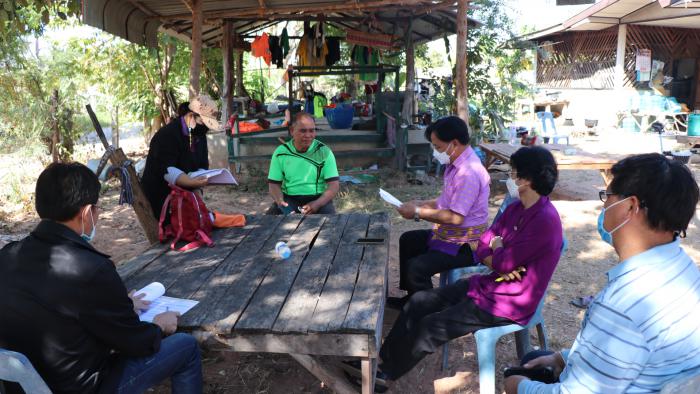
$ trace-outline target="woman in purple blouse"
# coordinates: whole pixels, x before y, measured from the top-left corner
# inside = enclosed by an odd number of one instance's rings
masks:
[[[401,313],[384,342],[380,352],[382,362],[377,376],[382,379],[397,379],[414,367],[425,355],[432,353],[448,341],[483,328],[517,323],[526,324],[533,315],[546,290],[559,259],[562,245],[562,227],[558,213],[547,196],[552,192],[558,177],[557,165],[551,153],[542,147],[524,147],[512,155],[509,193],[520,200],[511,203],[500,217],[480,238],[476,252],[478,259],[493,270],[492,274],[471,276],[445,287],[421,291],[414,294],[402,309]]]

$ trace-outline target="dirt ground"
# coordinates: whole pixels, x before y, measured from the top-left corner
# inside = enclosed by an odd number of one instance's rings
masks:
[[[561,259],[549,287],[544,312],[550,347],[556,349],[571,346],[585,312],[569,304],[574,297],[596,294],[604,284],[606,271],[616,264],[613,249],[599,239],[596,229],[596,220],[602,206],[596,192],[605,186],[598,171],[561,171],[559,184],[551,197],[562,219],[565,235],[569,242],[568,249]],[[213,351],[204,349],[205,393],[325,393],[331,391],[288,356]],[[421,186],[408,183],[405,175],[381,169],[377,174],[378,184],[343,186],[336,200],[336,206],[340,212],[388,210],[392,213],[389,295],[402,296],[398,289],[398,238],[404,231],[420,228],[428,228],[428,224],[404,220],[377,197],[377,186],[381,186],[402,200],[426,198],[438,195],[442,181],[429,176]],[[450,368],[444,372],[440,370],[441,358],[439,353],[428,356],[404,377],[391,385],[389,393],[478,393],[478,368],[473,337],[467,336],[451,342],[449,349]],[[118,187],[111,181],[104,189],[100,204],[104,209],[101,214],[94,246],[111,255],[115,262],[123,261],[143,251],[148,245],[130,206],[118,206]],[[262,213],[270,204],[263,179],[241,179],[242,187],[211,187],[206,191],[205,200],[210,208],[226,212]],[[610,132],[599,138],[571,141],[575,146],[597,153],[624,154],[658,151],[658,137]],[[0,244],[24,236],[36,225],[37,219],[29,208],[15,209],[4,202],[0,214]],[[514,339],[512,335],[500,339],[497,351],[497,371],[506,365],[516,363]],[[497,180],[504,179],[507,165],[492,171],[491,218],[495,214],[506,188]],[[682,245],[695,261],[700,261],[700,237],[696,216]],[[131,157],[143,155],[143,145],[136,144],[136,148],[126,151]],[[700,157],[694,157],[689,166],[696,175],[700,169]],[[387,310],[385,329],[386,334],[396,314]],[[502,379],[497,372],[498,393],[502,388]],[[169,385],[165,384],[155,392],[167,392]],[[6,158],[0,157],[0,177],[3,164]],[[34,179],[39,175],[34,165]],[[533,334],[532,341],[535,345],[538,341]]]

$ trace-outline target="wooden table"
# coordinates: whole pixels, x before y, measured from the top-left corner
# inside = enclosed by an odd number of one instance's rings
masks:
[[[372,214],[324,215],[250,216],[244,228],[218,230],[213,233],[214,247],[197,249],[191,252],[174,252],[159,244],[120,266],[118,270],[128,289],[138,289],[154,281],[163,282],[168,296],[198,300],[199,304],[180,318],[180,330],[192,332],[201,342],[222,344],[236,352],[288,353],[319,379],[339,393],[358,392],[333,365],[323,364],[316,356],[360,357],[362,368],[362,393],[373,393],[377,356],[380,345],[387,277],[390,224],[387,213]],[[274,249],[275,243],[286,240],[293,253],[288,260],[279,259]],[[356,240],[363,237],[384,238],[385,242],[379,245],[359,245]]]
[[[551,151],[557,162],[558,170],[585,169],[595,169],[600,171],[606,185],[612,180],[610,169],[621,157],[608,157],[601,155],[592,154],[581,150],[581,149],[559,144],[545,144],[538,145]],[[507,143],[483,143],[479,145],[486,154],[486,165],[487,170],[497,159],[510,164],[510,156],[523,146],[519,144],[515,145],[511,145]],[[572,155],[565,155],[564,150],[568,148],[576,149],[576,154]]]

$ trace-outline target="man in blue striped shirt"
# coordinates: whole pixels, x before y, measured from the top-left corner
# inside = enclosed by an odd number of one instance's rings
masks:
[[[520,376],[510,376],[505,380],[506,394],[555,393],[657,393],[669,381],[700,373],[700,270],[680,246],[679,236],[684,234],[695,212],[699,194],[698,186],[687,167],[657,154],[630,156],[615,164],[612,169],[613,179],[607,190],[599,193],[604,205],[598,221],[598,230],[602,239],[613,246],[621,262],[607,272],[608,283],[589,306],[580,331],[571,349],[534,358],[524,364],[524,368],[551,367],[559,382],[549,385]]]

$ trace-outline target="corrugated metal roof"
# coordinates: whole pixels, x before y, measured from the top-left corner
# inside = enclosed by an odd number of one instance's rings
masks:
[[[359,30],[404,36],[407,24],[413,18],[412,32],[414,43],[427,42],[456,32],[456,1],[414,0],[381,1],[377,0],[356,0],[351,3],[345,0],[203,0],[202,8],[205,20],[203,42],[206,47],[218,46],[222,38],[222,26],[224,18],[232,20],[234,32],[244,36],[281,21],[296,20],[323,20],[342,29],[350,28]],[[87,24],[141,45],[152,47],[157,46],[157,33],[159,29],[180,39],[189,41],[191,36],[191,13],[188,0],[83,0],[83,22]],[[290,6],[297,9],[307,8],[321,9],[330,7],[331,11],[311,14],[292,10]],[[476,27],[481,23],[469,18],[470,27]],[[358,5],[372,5],[368,10],[358,9]],[[262,3],[266,9],[260,9]]]

